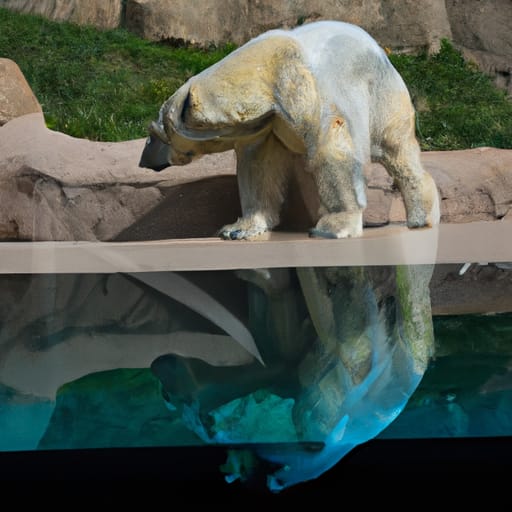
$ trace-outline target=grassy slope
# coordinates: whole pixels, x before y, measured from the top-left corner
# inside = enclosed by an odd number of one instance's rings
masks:
[[[50,128],[78,137],[108,141],[128,140],[145,136],[148,123],[154,118],[162,102],[185,80],[226,55],[233,47],[205,51],[172,47],[143,40],[123,30],[100,31],[92,28],[52,22],[36,16],[14,13],[0,8],[0,57],[7,57],[17,62],[41,104]],[[407,83],[418,112],[418,136],[423,150],[456,149],[483,146],[512,148],[512,105],[503,92],[495,88],[490,79],[464,60],[449,42],[444,42],[441,51],[435,56],[419,55],[415,56],[391,55],[391,59]]]
[[[41,104],[48,124],[51,128],[77,137],[108,141],[128,140],[145,136],[148,123],[154,118],[162,102],[186,79],[210,65],[228,53],[229,49],[209,51],[179,49],[152,43],[138,38],[124,30],[101,31],[90,27],[81,27],[66,23],[51,22],[40,17],[15,13],[0,8],[0,57],[10,58],[18,64]]]

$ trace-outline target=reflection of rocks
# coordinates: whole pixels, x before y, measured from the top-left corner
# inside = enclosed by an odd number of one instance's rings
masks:
[[[150,287],[128,275],[79,275],[3,276],[4,283],[11,292],[10,302],[3,305],[5,323],[0,333],[1,358],[0,381],[9,392],[11,405],[4,411],[4,422],[9,429],[20,412],[23,400],[30,396],[33,404],[43,403],[45,415],[33,422],[22,449],[42,436],[55,399],[58,405],[39,447],[57,447],[60,435],[68,441],[67,447],[93,446],[94,440],[83,438],[80,428],[90,429],[66,410],[75,411],[82,392],[81,383],[92,382],[90,392],[95,396],[94,382],[85,376],[118,368],[150,368],[162,384],[164,400],[174,411],[166,425],[175,433],[186,424],[195,442],[257,440],[268,434],[258,417],[271,406],[284,430],[278,429],[274,441],[283,441],[292,424],[299,440],[325,446],[311,461],[283,479],[280,475],[271,487],[295,484],[327,469],[350,449],[381,431],[399,412],[424,371],[432,349],[430,304],[428,300],[429,266],[423,277],[411,267],[400,269],[362,267],[354,269],[300,269],[298,277],[293,269],[272,269],[268,271],[185,272],[181,275],[220,302],[249,327],[267,366],[262,366],[232,337],[223,332],[221,318],[210,321],[194,312],[193,300],[190,308]],[[258,455],[276,463],[289,464],[281,451],[265,450]],[[136,425],[132,427],[155,429],[154,445],[167,442],[160,424]],[[110,441],[107,431],[98,443],[123,443],[124,436]],[[79,387],[68,395],[66,384],[75,381]],[[126,439],[135,436],[133,429],[126,430]],[[120,411],[110,420],[119,422]],[[300,444],[297,453],[291,457],[301,457]]]
[[[211,364],[242,364],[252,360],[251,356],[219,326],[194,311],[194,295],[189,296],[190,308],[137,280],[123,274],[96,275],[44,274],[32,276],[0,276],[3,290],[16,292],[2,296],[2,324],[0,328],[0,383],[19,393],[54,400],[59,386],[89,373],[120,367],[126,368],[149,367],[153,360],[165,353],[187,354],[207,360]],[[244,317],[243,308],[233,302],[239,298],[240,289],[226,273],[219,272],[212,297],[223,297],[222,286],[231,282],[233,297],[227,303],[237,316]],[[199,280],[203,289],[210,289],[209,273],[204,273]]]
[[[121,369],[116,371],[100,373],[82,378],[70,386],[64,386],[58,395],[55,410],[38,445],[39,449],[96,448],[195,445],[201,441],[180,422],[169,414],[163,403],[156,378],[146,369]],[[105,401],[104,391],[107,387],[109,391],[109,400]]]
[[[508,314],[500,317],[491,316],[463,317],[443,317],[435,320],[436,337],[442,342],[438,356],[430,366],[417,390],[400,416],[378,437],[399,439],[410,438],[494,437],[510,435],[512,422],[512,387],[510,335],[512,331],[512,316]],[[442,350],[443,346],[452,348],[452,353]]]
[[[469,269],[460,276],[463,264],[451,264],[437,265],[431,282],[431,297],[434,315],[441,315],[486,314],[512,312],[512,270],[506,266],[502,268],[494,264],[480,264],[474,263]]]

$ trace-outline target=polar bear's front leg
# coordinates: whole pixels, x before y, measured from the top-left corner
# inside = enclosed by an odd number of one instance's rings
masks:
[[[334,117],[331,122],[325,137],[320,141],[320,146],[309,165],[316,181],[320,202],[319,219],[315,227],[310,230],[310,235],[327,238],[337,238],[360,237],[363,232],[363,211],[366,206],[366,197],[362,158],[358,158],[352,140],[345,123],[341,117]]]
[[[242,217],[232,224],[225,225],[219,232],[220,238],[236,240],[252,238],[272,229],[280,222],[280,212],[283,202],[289,174],[289,167],[292,160],[290,153],[273,134],[269,134],[263,139],[235,148],[237,156],[237,175],[242,213]]]

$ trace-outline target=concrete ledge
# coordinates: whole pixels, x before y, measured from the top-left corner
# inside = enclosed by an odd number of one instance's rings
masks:
[[[442,224],[436,228],[411,230],[403,225],[390,225],[378,228],[367,228],[361,238],[336,240],[311,238],[305,233],[273,232],[251,241],[228,241],[215,238],[180,239],[138,242],[8,242],[0,244],[0,274],[77,273],[147,272],[158,271],[208,270],[318,266],[405,265],[442,263],[491,262],[512,262],[512,221],[486,221],[461,224]]]

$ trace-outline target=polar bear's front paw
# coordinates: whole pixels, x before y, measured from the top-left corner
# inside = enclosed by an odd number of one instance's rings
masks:
[[[315,227],[310,230],[310,237],[336,238],[341,238],[360,237],[363,232],[363,222],[362,211],[350,212],[332,213],[322,216]]]
[[[251,215],[251,216],[239,218],[235,223],[226,225],[219,230],[218,234],[221,238],[231,240],[237,240],[250,239],[262,234],[270,228],[262,215]]]

